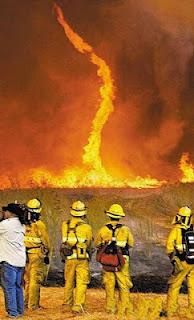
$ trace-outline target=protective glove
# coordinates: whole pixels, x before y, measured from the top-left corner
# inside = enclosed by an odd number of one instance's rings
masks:
[[[175,257],[173,252],[169,254],[168,255],[168,256],[170,260],[170,261],[172,264],[173,266],[175,262],[174,261],[174,257]]]
[[[174,267],[173,270],[173,274],[176,275],[182,271],[183,269],[180,259],[177,257],[175,255],[172,261],[173,267]]]

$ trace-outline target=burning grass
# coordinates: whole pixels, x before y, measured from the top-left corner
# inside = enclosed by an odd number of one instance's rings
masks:
[[[32,312],[28,311],[25,312],[24,320],[42,320],[46,318],[48,320],[75,319],[84,320],[97,320],[99,319],[104,320],[111,319],[109,320],[119,319],[115,316],[107,315],[104,310],[105,298],[105,291],[102,289],[88,289],[87,293],[87,297],[86,310],[84,315],[75,316],[69,312],[63,312],[62,306],[63,296],[63,288],[47,288],[45,287],[41,289],[41,304],[44,308],[44,309]],[[132,301],[134,305],[135,317],[134,319],[139,320],[155,320],[159,319],[159,313],[161,309],[162,304],[165,300],[166,296],[157,294],[136,294],[132,293],[131,296]],[[173,318],[175,320],[181,320],[186,319],[187,295],[180,295],[179,300],[183,308],[180,314]],[[3,296],[2,290],[0,290],[0,319],[2,320],[6,319],[6,314],[4,309]]]

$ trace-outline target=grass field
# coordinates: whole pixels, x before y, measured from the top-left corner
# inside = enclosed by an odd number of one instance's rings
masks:
[[[41,306],[44,307],[43,309],[34,311],[26,311],[25,316],[21,319],[28,320],[60,320],[64,319],[95,320],[105,320],[109,319],[111,320],[118,319],[118,316],[107,315],[104,310],[105,304],[105,293],[103,289],[88,289],[87,294],[87,301],[85,311],[83,315],[76,316],[69,312],[63,312],[62,306],[63,296],[63,288],[49,288],[43,287],[41,290]],[[131,293],[131,297],[134,307],[135,317],[134,315],[134,320],[149,320],[166,319],[164,318],[159,318],[159,311],[161,310],[162,304],[166,299],[166,295],[152,294]],[[177,317],[174,317],[173,320],[186,320],[187,295],[180,295],[179,300],[182,307],[181,311]],[[4,308],[3,294],[0,288],[0,320],[6,320],[6,314]]]
[[[123,207],[127,215],[125,221],[130,227],[135,237],[136,245],[132,259],[133,268],[132,273],[138,272],[138,275],[143,275],[143,278],[150,279],[146,275],[157,276],[169,276],[170,269],[169,262],[163,263],[166,258],[164,249],[157,258],[156,254],[160,249],[159,245],[163,244],[170,229],[172,218],[175,214],[180,206],[185,205],[189,205],[193,207],[194,184],[178,184],[180,185],[167,186],[160,189],[152,190],[133,190],[129,189],[117,190],[110,190],[106,189],[98,190],[89,189],[85,190],[75,189],[57,189],[5,190],[0,192],[0,206],[4,205],[15,200],[22,203],[33,197],[39,197],[43,203],[43,219],[48,226],[52,247],[52,264],[55,268],[52,274],[56,275],[56,270],[62,272],[63,268],[60,263],[59,250],[59,245],[61,241],[61,225],[63,220],[66,220],[69,215],[69,209],[73,201],[79,199],[85,202],[88,207],[88,218],[93,228],[94,234],[106,222],[106,216],[103,211],[113,203],[120,203]],[[108,315],[104,312],[105,300],[105,293],[103,289],[88,289],[87,296],[86,311],[83,315],[75,316],[70,313],[64,313],[62,308],[63,294],[63,287],[54,288],[43,287],[41,292],[41,304],[45,309],[32,312],[27,311],[22,319],[27,320],[44,320],[75,319],[98,320],[117,319],[117,317]],[[134,307],[135,316],[133,320],[155,320],[159,319],[159,313],[167,295],[159,294],[152,294],[132,293],[131,297]],[[173,320],[182,320],[186,319],[187,295],[180,295],[181,311]],[[6,319],[6,314],[4,308],[3,295],[0,288],[0,320]],[[138,247],[143,243],[144,257]],[[149,284],[153,292],[153,287],[149,279]],[[165,266],[168,270],[163,273]],[[158,290],[158,281],[156,287]]]
[[[136,242],[148,243],[148,252],[150,243],[156,243],[161,245],[165,242],[166,236],[171,225],[172,218],[180,206],[188,204],[192,206],[194,190],[194,184],[179,184],[177,185],[171,185],[156,189],[133,189],[129,188],[119,189],[96,189],[92,188],[84,189],[43,189],[39,188],[22,190],[18,189],[12,190],[4,190],[0,191],[0,207],[16,200],[21,203],[27,202],[30,198],[37,197],[42,200],[43,206],[42,218],[47,225],[50,236],[54,263],[59,265],[59,259],[57,260],[58,253],[61,240],[61,225],[63,221],[69,218],[69,214],[71,203],[78,199],[85,202],[88,208],[88,212],[87,217],[93,229],[94,236],[98,229],[107,221],[107,217],[104,212],[113,203],[118,203],[122,205],[126,214],[126,219],[122,222],[128,224],[131,228],[135,238]]]

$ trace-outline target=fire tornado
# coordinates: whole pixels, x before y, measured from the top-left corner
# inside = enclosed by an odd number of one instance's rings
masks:
[[[62,11],[60,7],[55,4],[54,6],[56,13],[58,22],[60,23],[64,30],[66,35],[69,40],[78,51],[85,54],[89,57],[90,61],[98,67],[97,75],[101,79],[103,84],[100,88],[100,92],[101,100],[98,111],[93,121],[92,129],[88,141],[88,145],[84,146],[83,163],[87,165],[92,168],[98,172],[106,171],[103,167],[100,155],[101,135],[102,130],[109,117],[109,115],[113,112],[114,108],[113,104],[114,94],[113,80],[111,76],[111,72],[109,67],[103,59],[96,55],[92,47],[88,44],[77,34],[73,31],[64,19]]]
[[[151,179],[150,177],[145,178],[137,177],[130,181],[127,180],[123,181],[114,178],[108,174],[102,163],[100,154],[101,140],[101,135],[103,128],[114,109],[113,101],[114,99],[114,89],[113,80],[111,76],[111,70],[105,61],[95,53],[93,48],[76,33],[71,28],[64,18],[61,8],[55,4],[54,8],[58,22],[62,26],[67,37],[74,47],[81,53],[86,55],[93,64],[97,66],[97,75],[101,80],[102,84],[99,91],[101,100],[100,101],[99,107],[92,124],[92,128],[88,139],[88,143],[83,148],[84,151],[82,156],[83,168],[81,169],[74,169],[64,173],[64,178],[58,178],[57,180],[63,184],[68,184],[67,177],[71,176],[71,177],[77,186],[120,186],[151,187],[160,185],[160,182],[155,179]]]

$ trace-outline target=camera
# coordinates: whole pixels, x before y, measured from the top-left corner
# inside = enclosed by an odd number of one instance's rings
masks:
[[[34,212],[27,207],[26,204],[13,203],[9,203],[7,206],[3,206],[2,209],[2,214],[0,218],[0,221],[4,220],[4,216],[3,213],[4,211],[8,211],[14,213],[19,219],[21,223],[25,225],[29,225],[34,222],[39,220],[40,218],[40,213]]]
[[[25,204],[19,204],[19,206],[23,213],[24,223],[25,225],[29,225],[34,222],[38,221],[40,218],[40,213],[34,212],[28,208]]]

